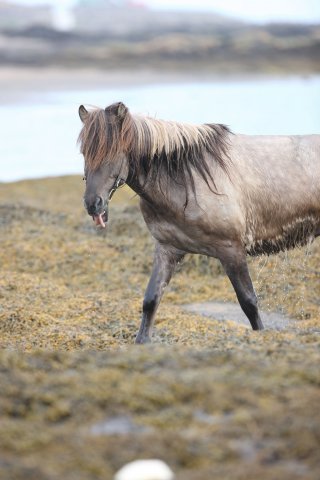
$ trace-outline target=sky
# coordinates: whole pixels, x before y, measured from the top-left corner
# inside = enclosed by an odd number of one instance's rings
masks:
[[[252,20],[260,22],[271,21],[279,21],[283,20],[292,21],[304,21],[309,22],[320,21],[320,0],[145,0],[148,5],[159,8],[172,8],[178,6],[179,8],[208,10],[233,16]]]
[[[213,11],[222,14],[230,15],[242,19],[261,23],[272,21],[278,21],[320,23],[320,0],[140,0],[150,7],[161,9],[179,9],[192,10]],[[61,7],[74,4],[77,0],[11,0],[17,3],[33,5],[46,3]]]

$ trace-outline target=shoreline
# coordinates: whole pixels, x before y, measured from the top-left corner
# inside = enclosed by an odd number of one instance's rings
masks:
[[[41,95],[51,92],[92,89],[102,89],[120,87],[132,87],[156,84],[196,83],[245,81],[250,79],[261,80],[268,78],[273,79],[295,77],[312,78],[318,73],[306,74],[280,73],[276,74],[266,73],[250,73],[246,72],[240,73],[219,74],[208,70],[194,72],[190,70],[186,71],[178,70],[157,71],[152,69],[136,70],[116,70],[108,71],[97,69],[65,69],[57,67],[36,68],[28,67],[0,67],[0,106],[11,104],[26,100],[28,96]]]

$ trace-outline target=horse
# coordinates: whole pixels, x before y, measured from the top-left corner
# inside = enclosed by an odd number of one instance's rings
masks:
[[[268,136],[253,136],[233,133],[227,126],[220,124],[208,124],[196,125],[163,120],[132,114],[121,101],[104,108],[86,109],[82,104],[79,108],[79,115],[83,125],[78,139],[84,159],[84,172],[86,183],[84,203],[88,213],[98,226],[104,227],[108,220],[108,205],[114,192],[125,183],[140,197],[140,208],[146,224],[155,241],[155,247],[152,272],[144,297],[141,323],[136,339],[137,344],[149,342],[157,308],[177,265],[187,253],[202,254],[219,260],[231,282],[241,307],[254,330],[263,330],[255,293],[246,261],[247,255],[271,254],[307,244],[320,235],[320,135]]]

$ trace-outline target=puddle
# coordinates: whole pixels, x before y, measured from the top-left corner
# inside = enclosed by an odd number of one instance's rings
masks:
[[[131,434],[150,433],[151,429],[135,423],[133,421],[130,417],[126,416],[117,416],[96,424],[91,427],[90,432],[93,436],[106,435],[106,436],[113,435],[126,435]]]
[[[183,305],[184,309],[190,312],[200,314],[218,321],[224,321],[226,320],[235,322],[239,325],[251,328],[249,321],[238,304],[229,302],[205,302],[203,303],[195,303]],[[260,310],[261,318],[265,328],[271,329],[282,330],[294,324],[296,321],[278,312],[265,312]]]

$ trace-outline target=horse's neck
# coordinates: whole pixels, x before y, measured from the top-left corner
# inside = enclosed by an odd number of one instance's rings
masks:
[[[161,186],[157,183],[154,185],[150,184],[150,182],[146,181],[146,177],[144,174],[140,173],[138,177],[132,177],[129,173],[129,177],[127,183],[132,190],[142,199],[155,206],[163,207],[166,202],[166,195],[163,195],[164,191],[160,192]]]
[[[172,214],[174,215],[178,212],[184,211],[187,202],[186,191],[184,187],[169,180],[165,177],[154,183],[147,182],[144,175],[140,175],[138,179],[130,179],[126,182],[132,190],[140,197],[141,205],[147,204],[148,208],[160,215],[161,214],[168,215]]]
[[[133,176],[131,172],[129,170],[129,175],[126,183],[128,184],[128,185],[137,195],[142,196],[145,190],[146,185],[146,181],[145,176],[141,174],[137,177]]]

